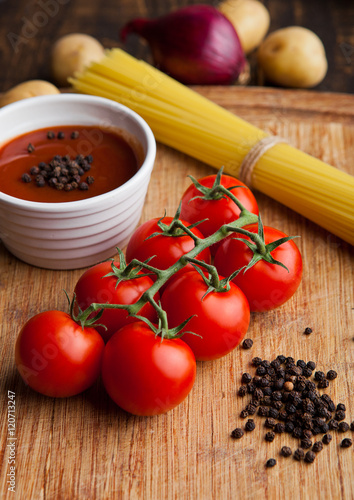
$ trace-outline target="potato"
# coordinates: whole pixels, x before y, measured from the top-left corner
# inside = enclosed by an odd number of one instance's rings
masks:
[[[3,94],[0,98],[0,108],[8,104],[27,98],[42,95],[58,94],[60,93],[59,89],[52,84],[46,81],[40,80],[30,80],[22,83],[12,88]]]
[[[60,86],[68,85],[67,78],[74,76],[74,72],[79,72],[92,62],[99,61],[104,55],[104,48],[99,41],[89,35],[77,33],[73,33],[62,37],[57,40],[52,49],[51,56],[51,70],[54,81]]]
[[[269,81],[285,87],[310,88],[318,84],[322,81],[326,74],[328,66],[324,47],[318,36],[310,30],[302,27],[294,26],[289,27],[277,30],[272,33],[263,41],[258,50],[257,54],[259,66],[263,70],[265,78]]]
[[[245,54],[249,53],[259,46],[268,31],[270,23],[270,16],[268,10],[263,4],[256,0],[226,0],[220,4],[218,8],[231,22],[235,28],[238,35]]]

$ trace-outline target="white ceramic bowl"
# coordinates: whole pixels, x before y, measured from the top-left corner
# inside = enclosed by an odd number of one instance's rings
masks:
[[[5,194],[0,191],[0,238],[9,251],[21,260],[36,266],[51,269],[73,269],[89,266],[115,255],[117,246],[123,248],[139,221],[156,155],[156,143],[152,131],[143,119],[133,111],[124,106],[104,98],[74,94],[62,94],[29,98],[6,106],[0,110],[0,147],[5,142],[24,133],[46,127],[65,125],[108,125],[125,130],[137,138],[144,150],[145,159],[137,173],[123,185],[107,193],[80,201],[57,203],[47,203],[26,201]]]

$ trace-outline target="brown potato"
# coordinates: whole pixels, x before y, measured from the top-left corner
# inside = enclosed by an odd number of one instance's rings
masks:
[[[79,72],[92,62],[99,61],[104,55],[104,48],[99,41],[87,34],[73,33],[64,36],[58,39],[52,48],[51,57],[51,71],[54,81],[60,86],[68,85],[68,78],[74,76],[74,72]]]
[[[58,94],[60,93],[59,89],[52,84],[46,81],[40,80],[31,80],[22,83],[12,88],[3,94],[0,98],[0,108],[8,104],[27,98],[42,95]]]
[[[324,47],[321,41],[317,35],[311,31],[305,28],[296,26],[291,26],[273,32],[263,41],[258,50],[258,62],[267,80],[285,87],[310,88],[320,83],[326,75],[328,65]]]
[[[243,50],[247,54],[254,50],[261,43],[269,29],[270,21],[270,16],[268,10],[262,3],[257,0],[226,0],[220,4],[218,8],[231,22],[235,28],[240,40]]]

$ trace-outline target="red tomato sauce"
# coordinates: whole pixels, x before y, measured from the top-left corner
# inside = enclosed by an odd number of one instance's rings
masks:
[[[108,192],[118,187],[130,179],[137,171],[142,163],[143,154],[141,145],[136,141],[130,140],[118,131],[90,126],[77,126],[73,125],[47,128],[26,133],[11,140],[0,147],[0,191],[14,197],[30,201],[52,203],[75,201],[92,197]],[[59,190],[47,184],[41,188],[36,185],[35,177],[31,175],[31,182],[24,182],[22,178],[23,174],[28,173],[33,166],[37,166],[41,162],[48,163],[57,155],[64,156],[69,155],[73,161],[79,154],[85,157],[92,156],[90,170],[82,175],[82,182],[90,175],[94,180],[87,190],[74,189],[69,191],[63,189]],[[47,133],[54,132],[54,138],[48,140]],[[29,153],[29,145],[33,145],[34,150]],[[58,134],[63,138],[58,138]]]

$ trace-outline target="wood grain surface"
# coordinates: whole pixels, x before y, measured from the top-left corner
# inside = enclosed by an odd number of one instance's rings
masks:
[[[16,337],[22,324],[36,313],[55,308],[67,310],[63,289],[71,293],[82,271],[50,271],[32,267],[19,261],[0,246],[0,300],[1,322],[0,366],[1,405],[1,460],[0,497],[24,499],[243,499],[354,499],[353,448],[343,449],[338,445],[344,437],[354,438],[351,431],[344,435],[334,433],[332,443],[320,453],[312,466],[279,456],[280,447],[287,444],[294,450],[299,444],[288,434],[278,435],[271,444],[264,441],[264,420],[255,415],[256,429],[237,442],[229,437],[233,429],[244,424],[238,415],[246,402],[236,395],[242,372],[251,371],[250,362],[254,356],[271,359],[282,353],[295,359],[314,360],[319,370],[336,369],[338,376],[325,391],[337,402],[347,405],[346,422],[354,421],[353,386],[354,381],[353,304],[353,249],[338,238],[262,194],[255,192],[265,224],[302,237],[296,240],[304,258],[304,277],[297,294],[286,304],[273,312],[253,314],[248,335],[255,342],[250,352],[240,348],[218,361],[198,363],[196,383],[188,398],[179,407],[164,415],[148,418],[131,416],[120,410],[107,396],[100,381],[83,394],[67,399],[52,399],[37,394],[24,385],[15,370],[13,353]],[[202,89],[203,93],[258,126],[287,138],[292,144],[346,171],[353,173],[354,123],[354,97],[342,95],[235,87]],[[214,172],[211,168],[167,147],[158,145],[158,152],[143,214],[143,220],[175,212],[181,195],[189,183],[188,173],[198,177]],[[16,394],[16,494],[7,491],[9,464],[7,405],[8,390]],[[274,469],[266,469],[265,462],[270,457],[278,459]],[[309,337],[302,334],[308,325],[314,331]]]

